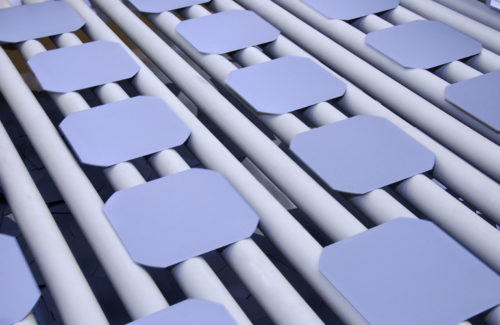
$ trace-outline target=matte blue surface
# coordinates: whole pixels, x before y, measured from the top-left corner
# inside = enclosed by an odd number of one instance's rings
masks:
[[[167,267],[249,237],[254,233],[258,222],[258,216],[225,179],[223,176],[214,171],[199,169],[192,169],[180,173],[165,177],[113,194],[104,206],[104,212],[127,249],[132,258],[138,263],[153,267]]]
[[[29,314],[39,298],[40,292],[37,284],[34,279],[15,238],[4,234],[0,234],[0,324],[12,324],[21,320]]]
[[[478,54],[482,48],[482,44],[476,40],[462,33],[443,23],[437,21],[423,20],[418,20],[373,32],[368,34],[365,39],[366,43],[406,68],[417,68],[428,69]]]
[[[362,194],[386,186],[432,169],[434,164],[434,154],[386,119],[364,115],[360,115],[345,120],[311,130],[297,135],[292,141],[290,146],[291,150],[334,190],[351,193]]]
[[[398,6],[400,1],[398,0],[300,0],[311,7],[329,19],[349,20],[392,9]]]
[[[46,2],[17,6],[0,10],[0,42],[6,42],[15,43],[45,37],[56,35],[77,30],[83,26],[85,22],[71,6],[66,3],[58,1],[48,1]]]
[[[139,66],[129,55],[119,43],[104,41],[95,41],[80,45],[52,50],[40,53],[28,60],[28,64],[40,83],[44,90],[55,92],[69,92],[97,86],[112,82],[123,80],[133,77],[139,70]]]
[[[277,38],[280,32],[270,24],[252,11],[240,10],[232,10],[217,13],[202,17],[182,21],[176,28],[177,32],[200,52],[210,54],[220,54],[230,52],[273,41]]]
[[[403,324],[408,325],[427,324],[431,325],[456,324],[472,317],[500,303],[500,277],[430,221],[400,218],[364,232],[326,247],[322,253],[319,266],[321,272],[364,317],[373,325]]]
[[[197,299],[187,299],[170,307],[130,323],[128,325],[157,325],[164,324],[187,325],[205,325],[209,324],[224,325],[235,325],[237,324],[232,318],[226,310],[224,306],[214,303]]]
[[[341,96],[345,93],[346,87],[344,83],[310,59],[297,57],[284,57],[278,59],[236,70],[230,73],[226,79],[226,84],[245,100],[248,104],[261,113],[283,114]]]
[[[105,167],[151,154],[180,145],[185,142],[190,135],[190,131],[162,100],[154,97],[139,96],[132,98],[95,107],[91,109],[71,114],[62,121],[59,127],[82,163]]]
[[[500,132],[500,69],[478,77],[452,84],[446,87],[445,92],[445,99],[457,106],[471,115],[497,132]]]
[[[161,13],[167,11],[188,7],[195,5],[209,2],[211,0],[128,0],[135,8],[141,12],[150,13]]]

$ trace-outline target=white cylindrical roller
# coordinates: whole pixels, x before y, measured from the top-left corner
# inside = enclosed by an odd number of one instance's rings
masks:
[[[88,213],[97,208],[99,213],[94,223],[89,222],[88,217],[77,217],[83,212],[72,212],[104,268],[124,305],[132,318],[141,318],[168,306],[167,302],[154,282],[144,270],[133,262],[102,212],[103,203],[84,174],[82,173],[85,180],[79,181],[83,184],[88,183],[99,199],[83,209]],[[87,104],[76,91],[64,94],[51,94],[58,105],[64,105],[63,114],[69,114],[76,111],[88,108]],[[25,58],[28,59],[38,53],[45,51],[44,45],[35,40],[18,44],[19,49]],[[71,179],[64,179],[57,171],[57,166],[54,162],[54,170],[47,167],[57,186],[71,186]],[[62,144],[74,163],[76,163],[61,139]],[[99,240],[104,240],[107,244],[99,244]],[[65,195],[59,187],[62,195],[66,200]],[[135,277],[134,281],[128,277]],[[111,259],[108,255],[115,256]],[[56,133],[58,132],[50,125]],[[51,174],[56,173],[57,177]],[[79,188],[75,187],[73,191]],[[106,236],[110,237],[106,240]],[[43,115],[43,110],[40,106]]]
[[[483,48],[479,54],[475,55],[468,59],[464,61],[467,64],[484,73],[489,72],[500,69],[500,56],[487,49]],[[399,6],[394,9],[386,12],[380,16],[395,25],[406,23],[412,21],[421,19],[425,19],[425,18],[401,6]]]
[[[443,65],[434,70],[433,72],[450,83],[452,83],[468,79],[482,75],[480,72],[460,61],[455,61]],[[376,15],[371,15],[358,19],[352,24],[365,33],[368,33],[379,30],[392,27],[393,25]],[[412,13],[402,7],[399,7],[401,12],[403,10],[409,13]],[[415,18],[409,18],[409,21],[415,20]],[[396,9],[390,11],[391,13],[396,11]],[[418,15],[416,19],[422,19]]]
[[[423,175],[417,175],[401,182],[396,188],[400,189],[405,188],[400,194],[430,219],[436,223],[498,272],[500,271],[500,256],[495,248],[500,242],[500,233],[471,210]],[[350,199],[356,206],[376,222],[387,222],[397,206],[389,207],[385,204],[380,204],[387,194],[385,191],[376,190],[362,196],[355,196]],[[324,120],[319,120],[317,124],[322,125],[328,124],[334,118],[333,116]],[[402,216],[414,217],[412,215],[408,215],[403,207]]]
[[[376,60],[377,64],[392,70],[399,75],[406,72],[404,68],[399,66],[364,43],[364,35],[342,20],[329,20],[299,0],[274,0],[279,4],[286,8],[311,24],[325,34],[321,33],[269,0],[237,0],[240,4],[255,11],[277,27],[287,36],[315,56],[324,63],[379,100],[386,106],[412,123],[460,155],[496,180],[500,180],[500,166],[494,162],[500,160],[500,152],[498,145],[487,139],[442,111],[437,107],[369,64],[356,56],[329,38],[342,39],[345,46],[356,46],[356,50],[371,59]],[[444,89],[446,82],[437,78],[431,81],[433,86],[429,91],[436,97],[436,89]],[[423,79],[417,78],[417,82],[413,82],[414,87],[427,87],[420,82]],[[413,70],[409,73],[418,75],[426,72],[421,70]],[[443,93],[438,93],[438,97],[443,97]]]
[[[278,324],[321,324],[322,322],[318,317],[255,243],[250,238],[231,245],[225,249],[223,255],[228,263],[273,321]],[[163,152],[152,156],[149,160],[161,176],[168,176],[177,169],[169,166],[181,166],[182,158],[164,150]],[[195,284],[203,279],[187,279],[186,262],[176,266],[173,270],[174,277],[181,283],[184,291],[191,292],[197,297],[195,291]],[[206,295],[210,296],[212,290],[208,290]],[[198,261],[189,261],[189,263],[201,263]],[[188,165],[184,163],[185,169],[189,169]]]
[[[262,63],[266,62],[270,60],[268,56],[263,53],[259,48],[255,47],[250,47],[245,49],[237,51],[233,53],[233,58],[239,62],[246,66],[254,65],[255,64]]]
[[[428,0],[401,0],[401,5],[429,19],[439,20],[449,25],[478,40],[487,48],[500,55],[500,32],[492,28],[448,8],[434,1]]]
[[[420,189],[417,185],[411,188],[413,197],[410,195],[405,196],[412,204],[420,209],[427,215],[440,224],[444,228],[443,220],[438,221],[441,217],[440,210],[453,211],[460,211],[460,217],[471,223],[467,225],[463,224],[460,233],[451,234],[455,237],[464,236],[463,242],[472,243],[475,236],[481,237],[482,233],[475,233],[470,229],[484,228],[493,241],[489,244],[485,241],[480,240],[476,243],[480,246],[470,248],[479,255],[484,255],[483,261],[489,260],[490,265],[495,264],[498,257],[494,249],[491,249],[491,243],[496,241],[496,230],[481,220],[472,211],[456,200],[451,200],[449,195],[443,191],[433,190],[442,194],[443,202],[438,194],[429,198],[429,201],[419,201],[414,199],[421,194],[426,192],[426,187],[430,184],[424,184]],[[437,178],[444,178],[451,182],[456,181],[456,178],[450,178],[452,172],[456,172],[455,168],[451,167],[461,168],[463,161],[455,157],[450,153],[438,146],[405,122],[377,106],[372,104],[367,98],[363,99],[359,93],[353,100],[357,99],[355,103],[350,103],[351,99],[347,97],[337,103],[353,115],[362,114],[371,114],[387,118],[397,125],[403,130],[428,146],[435,151],[437,160],[436,164],[440,163],[439,159],[443,159],[443,166],[439,170],[435,166],[434,173]],[[273,49],[282,55],[301,54],[293,47],[285,46],[283,47],[279,46]],[[452,214],[450,214],[447,220],[452,223],[449,226],[449,232],[452,233],[456,231],[456,225],[453,224]],[[331,122],[334,118],[333,116],[322,123],[321,119],[316,120],[321,124]],[[487,192],[482,188],[477,188],[478,194],[483,195]],[[445,201],[449,206],[446,208],[441,208]],[[493,183],[492,191],[499,186],[495,183]],[[328,115],[326,108],[322,114],[323,116]],[[498,201],[491,197],[491,203]],[[427,211],[433,211],[433,214],[427,214]]]
[[[488,216],[500,223],[500,201],[496,198],[500,197],[500,188],[496,182],[487,177],[425,134],[383,106],[377,101],[368,96],[348,81],[337,75],[347,84],[347,91],[343,98],[336,102],[338,106],[351,115],[365,114],[383,117],[388,119],[436,154],[436,163],[432,174],[439,180]],[[310,58],[321,64],[308,53],[286,38],[280,36],[277,40],[269,44],[265,49],[273,56],[295,55]],[[228,1],[213,0],[212,4],[217,10],[217,6],[228,3],[230,5],[235,3]],[[326,70],[330,69],[323,65]]]
[[[409,69],[405,68],[365,43],[365,34],[354,29],[348,24],[342,24],[338,31],[334,33],[332,28],[328,31],[328,35],[350,50],[376,66],[386,73],[407,86],[449,114],[484,136],[497,144],[500,144],[500,134],[489,127],[488,127],[446,100],[444,96],[445,90],[449,83],[426,70],[422,69]],[[438,73],[452,75],[452,79],[465,80],[472,76],[482,75],[480,72],[459,61],[455,61],[444,65],[438,69]],[[375,15],[370,15],[359,19],[354,24],[364,32],[372,32],[393,26],[391,24]],[[453,64],[453,68],[448,67]]]
[[[311,177],[269,139],[225,98],[176,53],[157,35],[150,29],[124,5],[118,1],[98,1],[94,2],[121,27],[132,40],[138,44],[141,48],[212,120],[221,130],[225,132],[294,203],[319,224],[334,238],[339,239],[352,235],[364,230],[363,225],[356,219],[341,205],[336,201]],[[151,16],[153,22],[159,26],[164,22],[173,33],[168,35],[181,36],[175,32],[175,26],[171,25],[174,18],[173,14],[166,12],[155,16]],[[329,226],[331,220],[338,220],[338,225],[334,228]],[[210,59],[215,56],[205,56]]]
[[[324,324],[320,319],[305,302],[259,248],[250,238],[231,245],[224,250],[224,257],[228,263],[272,320],[277,324]],[[193,274],[187,279],[191,272],[187,268],[192,264],[200,263],[200,258],[194,258],[173,267],[173,274],[177,281],[181,284],[183,291],[191,297],[214,301],[213,297],[218,288],[210,288],[200,277]],[[198,287],[204,287],[208,290],[201,294]],[[204,270],[199,265],[197,269]],[[210,268],[206,272],[213,272]]]
[[[154,24],[182,49],[217,81],[223,84],[228,73],[237,69],[235,66],[221,55],[204,55],[200,53],[178,34],[175,30],[176,25],[181,21],[170,12],[165,12],[159,15],[155,15],[150,17]],[[309,183],[313,192],[301,193],[301,204],[306,197],[309,200],[316,199],[319,194],[322,199],[321,210],[315,209],[315,214],[309,214],[310,210],[305,211],[316,224],[328,235],[334,240],[338,240],[338,230],[347,226],[354,230],[354,226],[360,231],[362,226],[360,222],[347,212],[347,210],[331,197],[322,187],[320,192],[316,189],[321,188],[316,182],[314,186]],[[291,127],[296,127],[305,132],[308,129],[303,124],[290,114],[285,116],[270,115],[265,117],[262,121],[270,127],[280,125],[280,132],[285,138],[291,134],[297,133]],[[318,216],[318,212],[327,212],[325,203],[330,205],[329,213],[333,213],[337,216],[326,218],[324,214]],[[302,182],[287,182],[287,188],[295,188],[301,186]],[[272,175],[268,175],[286,194],[290,196],[290,191],[286,191],[281,186]],[[287,122],[291,119],[295,121],[293,126]],[[275,160],[276,167],[284,167]],[[299,192],[295,192],[296,198]],[[284,170],[282,172],[283,176],[285,176]],[[302,169],[300,173],[305,173]],[[303,207],[299,203],[298,207]],[[247,135],[252,139],[251,135]],[[298,203],[292,199],[296,204]]]
[[[433,221],[448,232],[448,233],[486,263],[497,272],[500,273],[500,253],[497,248],[500,244],[500,232],[485,221],[436,184],[423,175],[418,175],[403,182],[396,186],[396,190],[421,210],[427,216]]]
[[[323,125],[329,123],[330,123],[334,120],[333,116],[329,116],[327,115],[334,114],[331,110],[324,109],[322,115],[323,119],[324,120],[318,119],[316,121],[318,125]],[[233,4],[231,7],[231,2],[227,1],[223,3],[221,2],[223,1],[219,1],[215,3],[218,7],[218,9],[226,10],[227,9],[234,9],[235,7]],[[251,64],[251,56],[247,55],[242,63],[247,64]],[[466,214],[471,211],[467,210],[463,210],[465,214]],[[312,112],[313,110],[314,109],[309,109],[305,112]],[[439,199],[436,199],[435,202],[438,203]],[[259,58],[258,61],[262,61],[262,58]],[[255,51],[251,52],[255,54]],[[464,230],[468,230],[466,229],[464,228]],[[484,248],[481,250],[485,250]],[[422,190],[424,189],[423,187]]]
[[[3,192],[14,215],[18,226],[31,251],[40,270],[63,321],[69,324],[108,324],[107,320],[69,248],[44,201],[3,126],[0,123],[0,178]]]
[[[168,305],[163,296],[147,273],[132,261],[102,211],[103,202],[61,138],[54,126],[3,50],[0,53],[0,88],[3,94],[52,178],[62,196],[89,242],[91,246],[132,317],[139,318],[164,308]]]
[[[82,96],[76,96],[76,93],[72,92],[68,93],[51,93],[51,97],[54,102],[60,107],[64,107],[62,114],[65,116],[80,111],[84,109],[88,106],[87,102],[84,100]]]
[[[312,237],[288,212],[221,144],[168,89],[133,53],[129,51],[141,68],[140,73],[131,81],[142,94],[156,96],[162,98],[191,130],[192,134],[187,144],[193,153],[195,153],[205,166],[218,171],[224,175],[256,211],[260,216],[260,226],[266,235],[289,261],[337,314],[347,323],[354,324],[365,324],[364,320],[358,313],[317,269],[321,247]],[[87,22],[85,29],[93,39],[97,39],[121,42],[119,38],[80,0],[64,0],[72,5]],[[113,13],[113,6],[107,9]],[[149,33],[143,35],[151,37]]]
[[[484,73],[494,71],[500,69],[500,56],[487,49],[483,48],[480,53],[469,58],[462,60],[468,65]],[[380,15],[380,16],[392,24],[397,25],[417,20],[425,19],[425,18],[401,6],[399,6]],[[458,62],[454,62],[455,66],[453,70],[457,77],[454,77],[458,80],[463,80],[468,78],[466,68],[459,60]]]
[[[207,263],[202,257],[194,257],[179,264],[172,268],[172,274],[186,296],[196,299],[200,299],[220,304],[222,304],[231,315],[237,324],[253,324],[243,312],[240,307],[232,297]]]
[[[465,65],[459,61],[454,61],[454,62],[441,66],[434,70],[433,72],[437,75],[451,84],[461,81],[478,77],[482,75],[482,73],[475,69],[467,65]]]
[[[156,291],[151,291],[149,301],[134,301],[135,299],[128,290],[139,290],[132,287],[116,288],[121,299],[132,318],[141,318],[168,306],[167,302],[146,271],[132,261],[107,219],[100,221],[107,225],[109,233],[113,237],[108,241],[113,244],[114,249],[120,249],[123,255],[121,263],[126,261],[129,263],[128,267],[137,272],[141,272],[145,278],[150,282],[151,287],[146,289]],[[63,95],[50,93],[51,97],[55,97],[56,104],[63,105],[60,112],[68,114],[77,110],[89,109],[88,105],[78,92],[70,92]],[[27,60],[31,57],[46,50],[40,41],[32,40],[18,45],[19,50]],[[123,184],[124,181],[133,181],[137,182],[137,178],[142,179],[142,175],[134,174],[129,179],[115,180],[110,181],[112,185],[116,185]],[[59,39],[70,40],[73,45],[80,40],[71,34],[69,34]],[[123,168],[130,169],[130,165],[124,164],[124,166],[117,166],[115,171]],[[112,270],[107,270],[104,264],[106,272],[112,272],[120,274],[124,270],[117,272],[116,268]],[[115,279],[110,275],[111,282],[115,285],[117,280],[122,281],[126,279]],[[107,251],[103,248],[98,248],[109,255],[114,253],[110,251]],[[103,236],[107,231],[101,230]],[[105,218],[101,210],[102,217]],[[89,243],[92,245],[90,238]],[[84,230],[84,234],[87,235]]]
[[[377,189],[363,195],[355,195],[349,198],[352,203],[371,220],[376,224],[381,224],[393,220],[397,217],[403,217],[416,219],[417,217],[405,207],[401,204],[396,204],[392,203],[395,199],[386,191],[381,189]]]
[[[480,55],[473,56],[467,60],[465,62],[472,67],[484,73],[495,71],[500,69],[500,64],[499,55],[496,54],[490,51],[486,51],[483,49]]]
[[[416,218],[412,213],[393,198],[382,190],[378,190],[372,197],[376,195],[381,201],[368,200],[364,200],[364,196],[358,196],[355,202],[362,212],[367,212],[369,216],[374,216],[374,220],[378,220],[382,219],[386,220],[406,216]],[[295,135],[310,130],[304,123],[291,113],[279,115],[258,114],[254,112],[283,142],[289,144]],[[217,70],[224,71],[231,71],[237,68],[227,60],[224,63],[222,60],[216,61],[202,61],[203,56],[193,54],[192,58],[214,77],[223,86],[226,76],[216,73]],[[235,52],[234,58],[243,66],[248,66],[272,60],[255,47],[251,47]],[[190,9],[182,12],[189,18],[192,18],[210,14],[210,12],[201,6],[195,6]],[[327,103],[322,103],[323,106],[328,106],[332,112],[336,109]],[[319,104],[307,109],[307,111],[315,111],[320,104]],[[233,9],[229,5],[223,9]],[[341,119],[346,118],[342,113],[336,116],[342,115]],[[183,44],[177,43],[182,48],[184,48]],[[220,78],[215,77],[220,75]]]
[[[445,6],[484,24],[499,31],[500,31],[500,11],[495,10],[480,1],[474,0],[435,0]]]
[[[402,6],[397,6],[396,8],[386,11],[380,14],[380,16],[392,24],[397,25],[412,21],[419,20],[425,20],[426,18],[414,12],[409,10]]]
[[[288,144],[292,141],[293,137],[299,133],[304,132],[310,129],[301,121],[297,117],[290,113],[286,114],[278,115],[270,115],[264,114],[259,116],[259,118],[269,129],[273,131],[280,140]]]
[[[259,116],[264,123],[280,136],[282,140],[288,142],[298,133],[306,131],[310,129],[305,125],[292,114],[284,114],[279,116],[263,114]],[[225,78],[228,72],[237,69],[231,63],[221,56],[218,59],[215,55],[211,55],[209,60],[201,61],[203,56],[197,56],[193,55],[192,58],[213,76],[218,82],[223,84]],[[269,59],[255,48],[249,48],[239,52],[235,56],[241,60],[240,63],[248,65],[268,61]],[[393,218],[408,215],[414,216],[406,209],[389,196],[387,196],[385,201],[381,201],[377,203],[386,206],[385,212]],[[182,12],[190,18],[199,17],[210,13],[200,6],[195,6]],[[236,247],[243,244],[239,243],[232,246],[226,250],[234,253],[230,254],[223,254],[227,257],[237,257],[236,252]],[[166,27],[169,21],[165,20],[161,23],[155,18],[158,27],[162,30],[170,34]],[[283,323],[289,323],[294,319],[302,324],[304,320],[289,315],[289,319]],[[171,15],[167,16],[174,27],[178,19]],[[256,278],[251,282],[265,283],[271,280],[264,281],[260,275],[260,278]],[[241,267],[237,267],[233,262],[229,261],[237,270],[244,271]],[[273,297],[267,297],[272,300],[268,303],[270,304],[278,299]],[[250,266],[255,270],[260,269],[252,263]],[[266,304],[262,306],[264,309],[273,308]],[[179,47],[184,48],[185,44],[181,44],[176,42]],[[393,205],[398,207],[396,214],[393,209]],[[238,256],[240,261],[244,261],[243,257]],[[166,18],[166,13],[162,15]],[[228,71],[225,76],[224,71]],[[398,214],[404,212],[403,214]]]
[[[243,311],[205,260],[200,257],[195,257],[178,264],[173,268],[172,273],[177,283],[187,297],[206,300],[223,305],[228,312],[237,323],[241,325],[249,325],[251,322]],[[127,184],[123,183],[120,185],[128,185],[133,186],[138,185],[133,183]],[[126,186],[122,188],[117,188],[117,190],[124,189],[130,186]],[[143,179],[142,184],[146,181]]]
[[[108,167],[104,169],[105,175],[111,186],[115,189],[121,189],[139,185],[144,183],[144,178],[133,164],[129,162],[124,162]]]
[[[500,233],[494,228],[471,210],[426,177],[422,175],[417,175],[401,182],[396,187],[401,195],[428,218],[433,221],[489,265],[498,272],[500,272],[500,255],[495,247],[500,244]],[[390,208],[385,204],[381,203],[388,193],[377,190],[361,196],[355,196],[350,200],[361,210],[365,212],[372,220],[389,221],[398,205],[394,204]],[[321,121],[317,125],[326,125],[332,118]],[[408,216],[404,209],[403,212],[403,216]]]
[[[251,322],[207,263],[203,258],[197,257],[183,262],[177,265],[173,270],[174,277],[183,291],[188,297],[202,299],[223,305],[229,313],[238,324],[251,324]],[[114,186],[115,190],[121,190],[146,183],[144,179],[132,164],[125,162],[106,169],[106,174],[110,179]]]
[[[418,184],[411,189],[412,194],[403,196],[416,207],[473,252],[496,270],[500,272],[500,256],[495,247],[500,244],[500,233],[472,211],[432,182],[427,178],[420,175],[413,177],[403,182],[403,184],[407,182],[414,184],[418,182],[413,178],[419,179]],[[371,214],[376,214],[375,219],[400,217],[396,214],[402,212],[404,217],[409,212],[397,202],[392,202],[386,197],[376,193],[380,199],[386,199],[386,201],[374,201],[369,199],[364,196],[358,196],[353,203],[359,203],[359,205]],[[420,199],[418,201],[415,197],[420,197],[429,192],[433,194],[425,196],[425,200]],[[248,56],[244,63],[250,63],[250,56]],[[256,61],[259,63],[262,59],[257,56]],[[321,121],[320,125],[324,125],[327,123]],[[403,211],[397,211],[398,206]],[[415,218],[410,212],[409,215]]]
[[[319,125],[323,123],[328,124],[336,122],[346,118],[345,114],[340,111],[336,109],[332,109],[332,104],[324,102],[321,102],[310,107],[303,112],[304,116],[315,125]]]
[[[238,245],[239,249],[233,249],[246,257],[239,260],[240,267],[237,273],[244,279],[247,286],[275,322],[285,324],[290,324],[289,319],[297,319],[293,324],[303,321],[313,324],[322,322],[287,281],[264,255],[256,245]],[[188,296],[216,302],[223,304],[239,324],[250,324],[249,320],[205,261],[201,258],[196,258],[184,262],[175,267],[174,276],[183,290]],[[103,103],[126,99],[127,95],[119,85],[114,83],[101,86],[96,89],[96,93]],[[178,155],[172,155],[170,150],[166,155],[156,154],[154,161],[159,166],[166,165],[169,171],[171,165],[181,165],[182,158]],[[59,47],[75,45],[80,41],[76,38],[68,37],[75,34],[68,34],[64,37],[58,37],[55,41]],[[255,271],[250,268],[251,264],[258,267],[260,276],[268,277],[273,279],[272,284],[263,287],[261,282],[255,280]],[[271,299],[273,295],[281,296],[281,300]],[[159,171],[166,171],[165,168],[160,167]],[[132,183],[127,187],[136,185]],[[184,166],[188,167],[185,161]],[[167,176],[165,173],[160,176]],[[125,180],[127,175],[124,175]]]
[[[10,4],[9,0],[0,0],[0,9],[8,8],[11,7],[11,2]]]
[[[324,324],[320,319],[310,308],[295,290],[288,283],[284,277],[268,258],[260,249],[252,239],[245,239],[230,246],[223,251],[223,255],[225,259],[231,267],[238,275],[261,306],[276,324],[295,324],[299,325],[308,324]],[[275,290],[276,284],[286,282],[288,285],[281,290]]]
[[[172,149],[167,149],[169,150],[164,150],[151,156],[149,159],[149,161],[157,172],[161,175],[168,175],[178,173],[186,170],[190,168],[190,167],[182,158],[177,151]]]
[[[189,297],[196,298],[201,298],[219,303],[225,306],[228,311],[239,324],[250,324],[250,321],[208,265],[205,260],[200,258],[193,262],[187,262],[181,263],[183,271],[176,273],[180,285],[183,290],[185,289],[185,283],[189,284],[189,292],[184,291]],[[115,190],[121,190],[145,183],[145,180],[133,164],[129,162],[123,162],[105,169],[105,174]],[[94,91],[103,104],[122,100],[129,98],[125,91],[117,83],[110,83],[97,87]],[[73,46],[82,43],[75,34],[67,33],[53,39],[59,47]],[[62,106],[61,110],[66,110]]]

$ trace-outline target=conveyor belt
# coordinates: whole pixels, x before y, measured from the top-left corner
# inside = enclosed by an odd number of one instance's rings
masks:
[[[500,105],[500,11],[474,0],[210,0],[90,0],[23,0],[21,4],[0,0],[0,208],[0,324],[347,324],[500,324]]]

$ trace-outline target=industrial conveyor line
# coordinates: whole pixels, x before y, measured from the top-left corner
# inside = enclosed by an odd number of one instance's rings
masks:
[[[0,1],[0,245],[0,324],[418,324],[500,324],[500,104],[499,10],[476,1],[384,0],[56,0]]]

